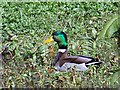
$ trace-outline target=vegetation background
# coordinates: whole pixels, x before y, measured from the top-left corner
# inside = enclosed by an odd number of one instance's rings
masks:
[[[118,64],[118,52],[117,41],[118,41],[116,33],[118,29],[118,9],[119,3],[117,2],[87,2],[29,2],[4,2],[0,4],[1,9],[2,21],[2,25],[1,29],[2,37],[0,40],[1,44],[0,59],[2,56],[2,64],[0,68],[1,78],[0,77],[1,87],[16,87],[20,88],[25,87],[29,88],[34,87],[52,87],[56,88],[60,87],[69,88],[75,88],[79,87],[86,88],[97,87],[101,88],[104,87],[108,87],[113,88],[118,87],[120,79],[119,72],[120,74],[120,68]],[[105,62],[101,67],[96,69],[93,65],[90,69],[84,72],[77,72],[73,70],[72,72],[62,72],[56,73],[55,69],[50,64],[54,59],[54,57],[57,51],[57,47],[56,43],[48,44],[43,44],[43,41],[50,36],[52,32],[59,30],[65,31],[68,37],[69,47],[69,55],[85,55],[94,57],[99,56],[101,60]]]

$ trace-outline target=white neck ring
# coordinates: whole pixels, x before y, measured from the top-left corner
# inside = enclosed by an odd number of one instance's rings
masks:
[[[62,53],[66,52],[66,49],[58,49],[58,52],[62,52]]]

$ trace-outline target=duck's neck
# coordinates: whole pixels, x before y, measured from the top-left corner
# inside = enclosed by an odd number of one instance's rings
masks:
[[[63,43],[63,44],[58,43],[58,48],[61,49],[66,49],[66,51],[68,46],[67,43]]]
[[[64,41],[60,42],[57,42],[59,50],[58,48],[58,52],[60,52],[64,53],[68,50],[67,49],[68,46],[66,41],[62,42]]]

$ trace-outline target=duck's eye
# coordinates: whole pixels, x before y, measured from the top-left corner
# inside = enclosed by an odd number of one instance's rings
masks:
[[[53,38],[55,41],[59,41],[59,38],[58,37],[54,35]]]

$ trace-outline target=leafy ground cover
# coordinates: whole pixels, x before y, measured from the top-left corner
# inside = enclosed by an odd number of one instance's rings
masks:
[[[33,87],[52,87],[56,88],[58,87],[71,88],[84,87],[82,88],[99,87],[99,88],[106,87],[118,87],[119,83],[119,78],[120,78],[118,74],[120,70],[118,63],[118,57],[117,38],[111,38],[111,36],[116,29],[116,20],[118,13],[118,9],[119,3],[101,2],[103,3],[91,2],[86,3],[84,2],[38,2],[4,2],[0,4],[2,11],[1,10],[2,17],[2,30],[1,28],[2,36],[2,45],[1,49],[2,59],[1,74],[2,76],[0,80],[2,83],[1,87],[19,87],[17,88],[26,87],[28,88]],[[94,57],[99,56],[100,59],[105,62],[100,68],[90,67],[89,71],[81,72],[77,72],[73,70],[72,72],[62,72],[56,73],[54,68],[50,64],[54,59],[54,57],[57,51],[57,47],[56,43],[48,44],[46,45],[42,43],[46,38],[50,36],[52,32],[56,31],[58,30],[62,30],[67,33],[69,45],[69,51],[68,49],[70,55],[85,55]]]

